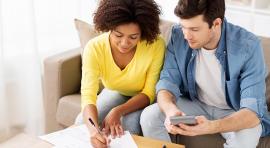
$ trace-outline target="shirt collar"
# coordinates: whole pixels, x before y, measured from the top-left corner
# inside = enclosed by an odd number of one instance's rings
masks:
[[[227,48],[226,43],[226,29],[227,21],[224,17],[224,20],[222,24],[222,28],[221,35],[218,45],[216,53],[218,57],[219,56],[221,55],[225,52],[224,51],[228,50],[225,48]]]

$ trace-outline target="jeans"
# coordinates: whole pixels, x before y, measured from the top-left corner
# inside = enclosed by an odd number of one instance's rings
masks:
[[[144,109],[142,113],[140,122],[144,136],[167,141],[171,141],[170,137],[164,125],[165,115],[161,111],[157,103],[154,104]],[[227,141],[223,144],[224,148],[255,148],[259,141],[262,132],[262,128],[261,123],[253,128],[245,129],[238,131],[223,133],[221,133],[222,137]],[[212,120],[223,118],[235,112],[234,110],[230,109],[221,109],[211,106],[205,104],[199,101],[191,101],[186,98],[179,98],[176,103],[177,107],[187,115],[194,115],[196,116],[200,115],[204,115],[207,119]]]
[[[130,99],[130,97],[121,95],[116,91],[114,91],[104,88],[100,94],[98,95],[97,102],[96,107],[97,105],[98,117],[98,121],[100,125],[106,116],[110,111],[112,109],[115,107],[124,103]],[[142,110],[137,110],[137,111],[127,114],[121,118],[121,123],[124,130],[128,130],[131,134],[141,135],[142,134],[141,129],[139,122],[140,121],[140,117]],[[75,122],[76,125],[83,124],[83,120],[82,113],[79,113],[79,114],[76,119]]]

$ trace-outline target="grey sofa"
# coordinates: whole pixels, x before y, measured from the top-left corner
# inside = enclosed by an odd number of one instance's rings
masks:
[[[62,129],[67,127],[73,124],[75,119],[77,115],[80,111],[80,92],[81,70],[81,52],[82,48],[80,47],[75,49],[74,49],[55,55],[49,57],[44,60],[44,97],[45,119],[45,125],[47,133]],[[179,136],[172,136],[172,140],[177,143],[185,144],[187,148],[213,148],[222,147],[223,139],[220,135],[216,134],[217,135],[210,135],[194,137]],[[82,47],[85,45],[88,40],[98,34],[93,31],[93,27],[86,23],[78,20],[74,20],[79,34]],[[162,21],[160,25],[161,33],[167,42],[168,41],[170,34],[171,27],[174,23]],[[262,40],[265,52],[265,56],[268,68],[270,70],[270,39],[264,37]],[[264,148],[270,147],[270,137],[262,138],[261,139],[259,147]],[[270,90],[268,86],[267,91],[270,94]],[[270,81],[268,78],[268,85],[270,85]]]

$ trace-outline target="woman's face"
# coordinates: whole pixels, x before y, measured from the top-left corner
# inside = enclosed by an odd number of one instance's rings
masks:
[[[114,30],[111,31],[110,37],[110,41],[112,48],[118,51],[123,54],[128,53],[136,49],[136,46],[139,41],[140,41],[141,35],[141,31],[139,25],[135,23],[127,23],[129,24],[125,24],[117,26]]]

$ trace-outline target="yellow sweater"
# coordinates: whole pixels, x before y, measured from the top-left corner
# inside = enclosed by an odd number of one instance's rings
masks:
[[[82,109],[88,104],[92,104],[96,105],[97,94],[99,85],[99,79],[101,79],[104,86],[106,88],[117,91],[121,94],[127,96],[133,96],[139,93],[143,93],[149,97],[151,104],[154,100],[155,94],[155,87],[156,83],[159,78],[160,71],[162,67],[165,51],[165,44],[164,40],[160,36],[153,44],[146,44],[146,41],[140,41],[137,45],[136,51],[133,58],[127,66],[122,70],[116,65],[112,56],[109,40],[109,33],[105,33],[95,38],[94,38],[88,42],[84,50],[83,57],[82,75],[81,86],[81,93],[82,101],[81,105]]]

